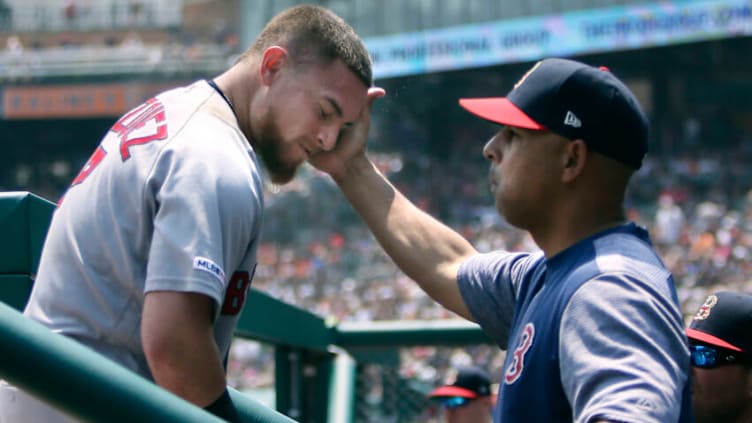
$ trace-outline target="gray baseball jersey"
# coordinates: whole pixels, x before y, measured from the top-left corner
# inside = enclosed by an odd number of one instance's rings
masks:
[[[124,115],[110,130],[63,198],[54,214],[44,247],[36,280],[25,314],[57,332],[74,338],[147,378],[152,379],[141,345],[140,324],[145,293],[152,291],[197,292],[211,297],[215,303],[214,336],[222,356],[226,355],[256,264],[256,257],[262,221],[263,199],[261,169],[253,151],[239,128],[230,104],[204,80],[191,85],[164,92]]]

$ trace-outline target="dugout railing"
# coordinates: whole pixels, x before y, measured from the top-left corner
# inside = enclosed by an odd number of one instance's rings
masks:
[[[339,423],[363,421],[410,421],[414,414],[410,409],[422,407],[419,396],[397,372],[399,361],[398,348],[421,345],[466,345],[488,343],[488,338],[474,325],[456,321],[384,322],[326,324],[321,317],[251,289],[236,332],[237,337],[259,341],[273,346],[275,374],[275,411],[235,389],[229,388],[245,422],[322,422]],[[0,378],[24,388],[39,398],[84,421],[151,421],[168,422],[219,421],[211,415],[69,339],[53,333],[20,313],[30,293],[47,227],[55,207],[53,203],[28,192],[0,192],[0,231],[4,236],[0,249]],[[389,390],[380,404],[363,408],[363,370],[370,365],[380,366],[380,377],[388,382]]]

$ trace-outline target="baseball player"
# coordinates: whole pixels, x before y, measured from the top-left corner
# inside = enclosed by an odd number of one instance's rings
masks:
[[[570,60],[552,58],[540,61],[525,74],[505,98],[460,99],[462,107],[484,119],[503,125],[482,150],[490,164],[489,179],[498,212],[511,224],[529,231],[541,250],[533,253],[498,251],[481,255],[460,235],[420,210],[387,181],[365,154],[364,140],[359,151],[337,149],[320,155],[329,161],[314,160],[321,170],[328,171],[396,264],[434,299],[464,318],[477,322],[507,353],[494,416],[495,422],[689,422],[691,410],[688,385],[689,352],[672,277],[652,247],[647,232],[624,218],[623,201],[630,176],[640,167],[647,150],[648,122],[632,92],[609,71]]]
[[[122,116],[113,126],[62,198],[51,222],[34,287],[25,315],[91,348],[187,400],[227,420],[238,421],[237,413],[227,392],[224,361],[254,273],[264,206],[261,162],[275,183],[290,182],[298,166],[311,155],[334,147],[342,130],[357,120],[367,104],[373,76],[368,52],[351,27],[330,11],[314,6],[297,6],[276,15],[234,66],[213,80],[204,80],[160,94]],[[6,385],[0,399],[0,422],[65,420],[30,397]]]
[[[428,397],[431,401],[439,403],[442,409],[445,423],[491,423],[492,412],[496,399],[491,388],[491,379],[487,372],[478,366],[471,365],[459,367],[452,383],[440,386],[429,393]]]
[[[689,339],[692,367],[692,394],[693,408],[697,423],[714,423],[718,422],[743,423],[752,421],[752,333],[749,329],[752,325],[752,294],[729,291],[720,291],[709,295],[694,315],[686,332]]]

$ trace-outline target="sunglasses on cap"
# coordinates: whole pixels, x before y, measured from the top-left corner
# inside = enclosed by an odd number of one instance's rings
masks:
[[[690,352],[691,364],[696,367],[706,369],[714,368],[720,366],[742,363],[749,360],[744,355],[723,350],[703,345],[689,345]]]
[[[453,397],[444,397],[440,399],[441,404],[442,406],[450,409],[454,409],[465,406],[470,403],[474,399],[463,397],[455,396]]]

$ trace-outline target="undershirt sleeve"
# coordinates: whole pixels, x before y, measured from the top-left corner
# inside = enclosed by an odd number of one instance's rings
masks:
[[[573,411],[573,421],[583,423],[602,419],[612,421],[656,423],[678,421],[681,409],[682,390],[688,377],[685,362],[688,358],[688,351],[685,345],[681,320],[672,309],[670,300],[641,282],[625,276],[603,276],[584,284],[573,295],[562,316],[559,349],[562,384]]]
[[[458,285],[466,306],[483,331],[503,349],[507,350],[507,344],[514,313],[516,299],[518,288],[534,256],[528,253],[513,253],[502,251],[496,251],[489,253],[476,255],[462,264],[458,272]]]

